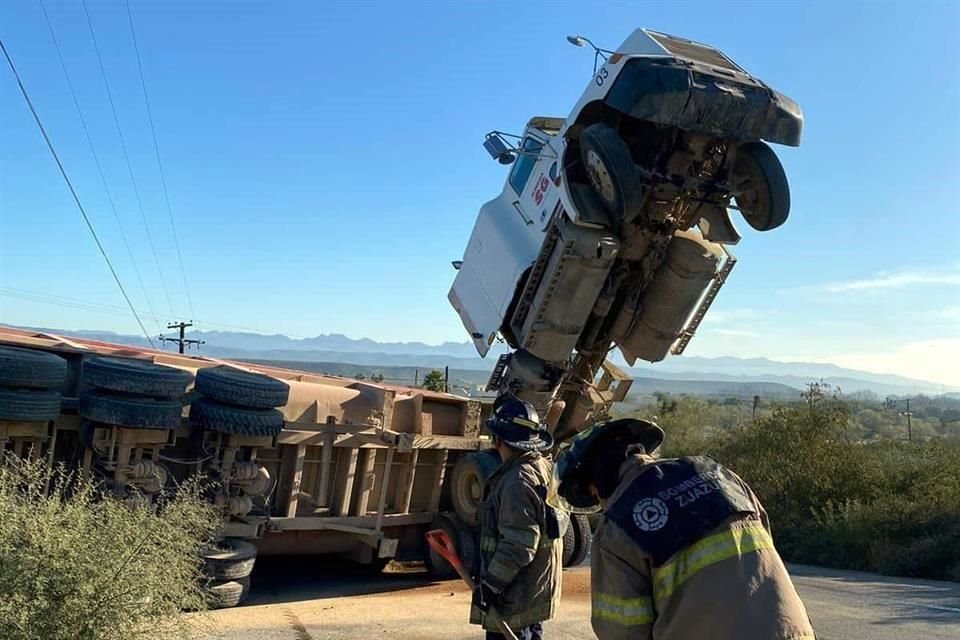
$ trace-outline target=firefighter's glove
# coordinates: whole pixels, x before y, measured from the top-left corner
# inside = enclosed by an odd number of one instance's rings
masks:
[[[474,599],[481,611],[487,613],[491,608],[499,610],[501,602],[501,592],[484,580],[481,580],[475,588],[474,595]]]

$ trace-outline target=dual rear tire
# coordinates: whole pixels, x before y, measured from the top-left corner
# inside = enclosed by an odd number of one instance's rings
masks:
[[[47,422],[56,418],[61,408],[61,396],[58,390],[64,383],[67,373],[67,361],[53,354],[37,350],[2,346],[0,350],[0,420],[23,422]]]
[[[143,429],[172,429],[179,426],[183,411],[183,399],[192,375],[187,371],[138,359],[105,357],[95,357],[84,360],[81,375],[82,389],[80,393],[78,411],[83,418],[97,423]]]
[[[240,604],[248,597],[250,589],[250,575],[255,564],[257,549],[252,543],[236,538],[226,538],[212,544],[202,552],[203,573],[209,581],[204,589],[209,609],[231,608]]]
[[[444,531],[453,544],[458,556],[467,572],[473,576],[479,560],[479,538],[477,529],[466,526],[456,515],[449,513],[438,513],[434,520],[428,529],[433,530],[438,529]],[[423,555],[426,568],[430,574],[439,579],[452,579],[458,576],[456,570],[425,541]]]
[[[210,431],[247,436],[275,436],[284,428],[283,414],[275,408],[285,405],[289,396],[289,386],[283,382],[265,375],[222,366],[198,370],[195,389],[202,396],[191,402],[190,419],[197,425]]]
[[[569,514],[570,521],[562,540],[563,547],[562,558],[562,564],[564,568],[574,567],[582,564],[590,550],[593,538],[591,526],[588,517],[582,514]]]

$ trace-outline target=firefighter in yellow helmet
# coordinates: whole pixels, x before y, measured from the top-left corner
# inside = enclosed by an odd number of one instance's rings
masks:
[[[650,455],[661,445],[665,433],[659,426],[643,420],[628,419],[612,421],[582,432],[556,460],[551,499],[573,511],[585,512],[603,507],[603,517],[595,534],[592,551],[592,627],[600,640],[815,640],[807,614],[771,538],[766,512],[750,488],[735,474],[707,456],[657,460]]]

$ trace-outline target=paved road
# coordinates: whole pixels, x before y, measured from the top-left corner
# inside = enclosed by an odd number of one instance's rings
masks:
[[[790,570],[798,590],[806,605],[821,640],[960,640],[960,583],[954,583],[884,577],[878,575],[797,565],[791,565]]]
[[[270,561],[260,560],[249,602],[241,608],[204,614],[199,621],[209,640],[324,640],[385,638],[407,640],[482,638],[476,628],[465,625],[470,595],[459,582],[434,582],[422,573],[401,572],[372,577],[351,574],[342,567],[332,568],[316,561]],[[960,584],[895,578],[803,566],[791,566],[791,571],[822,640],[960,640]],[[589,623],[589,566],[564,572],[564,592],[559,616],[547,624],[548,637],[554,640],[593,638]]]

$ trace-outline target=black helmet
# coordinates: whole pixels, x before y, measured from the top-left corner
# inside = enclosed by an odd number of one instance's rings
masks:
[[[486,425],[489,432],[512,448],[523,451],[539,451],[550,448],[553,444],[553,437],[544,427],[535,408],[529,403],[520,400],[511,394],[497,398],[492,416],[487,420]]]
[[[607,449],[619,449],[625,453],[628,446],[638,444],[642,446],[647,453],[651,453],[661,445],[665,432],[653,422],[638,419],[626,418],[596,425],[579,433],[557,458],[554,468],[550,499],[553,506],[580,513],[598,512],[600,505],[598,499],[591,494],[587,488],[589,484],[601,485],[600,478],[590,477],[596,474],[595,460]],[[606,469],[614,473],[618,472],[618,467]]]

